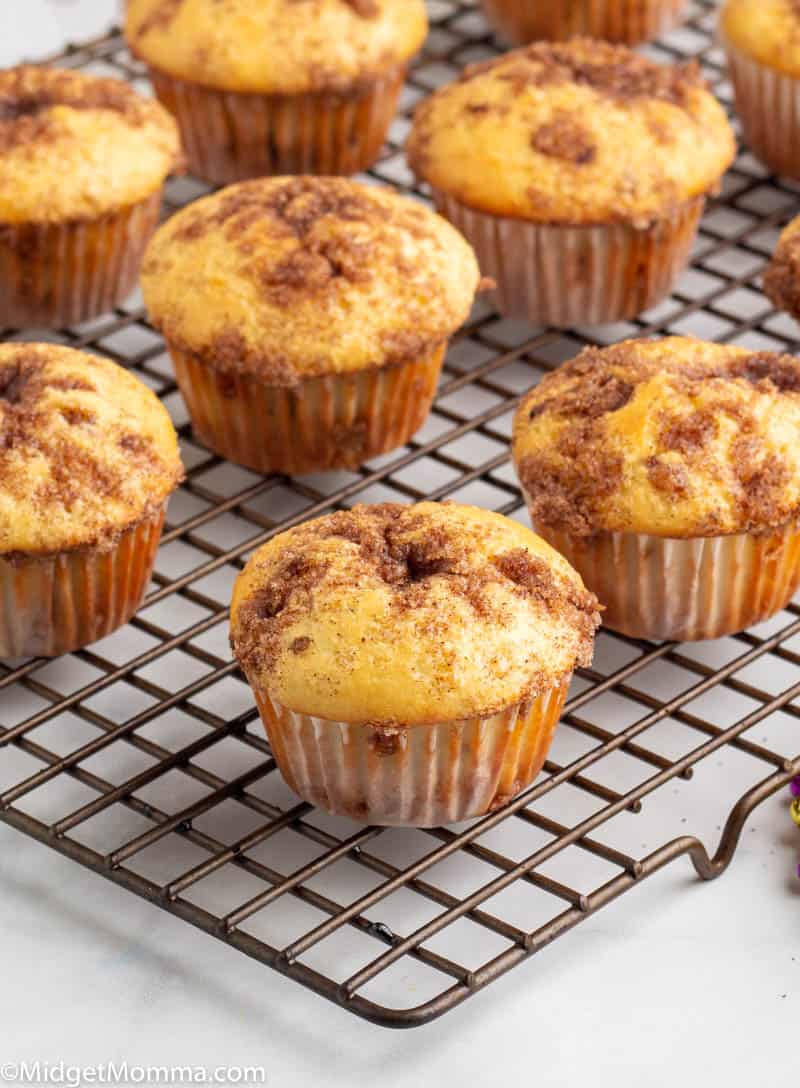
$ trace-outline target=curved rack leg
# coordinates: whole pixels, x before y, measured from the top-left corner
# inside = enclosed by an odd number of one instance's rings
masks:
[[[688,854],[698,875],[704,880],[714,880],[727,869],[736,851],[745,823],[754,810],[773,795],[789,785],[793,778],[800,774],[800,757],[786,763],[786,769],[777,771],[752,788],[740,798],[728,815],[716,852],[710,857],[705,847],[696,837],[686,836],[675,840],[664,847],[664,854],[658,867],[683,854]]]

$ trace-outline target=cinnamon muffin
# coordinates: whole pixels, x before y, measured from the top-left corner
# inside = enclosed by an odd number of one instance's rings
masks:
[[[575,36],[583,36],[630,44],[652,40],[667,32],[680,22],[686,7],[686,0],[548,0],[480,0],[489,20],[501,34],[513,42],[520,44],[541,39],[566,40]]]
[[[142,253],[157,221],[165,177],[181,163],[177,127],[163,107],[136,94],[126,83],[63,70],[26,66],[0,71],[0,327],[58,326],[85,320],[113,307],[134,288]]]
[[[589,348],[542,380],[522,402],[515,420],[513,454],[535,529],[568,558],[606,607],[604,623],[631,636],[658,639],[699,639],[720,637],[765,619],[785,606],[800,583],[800,362],[794,357],[676,337],[656,341],[632,340],[603,349]]]
[[[544,762],[575,665],[590,663],[598,613],[597,601],[562,557],[526,528],[495,513],[454,504],[360,506],[303,524],[275,537],[255,553],[235,585],[230,632],[234,651],[255,693],[277,764],[292,789],[311,803],[371,824],[429,826],[479,815],[513,797],[533,780]]]
[[[734,90],[736,110],[741,122],[745,143],[773,172],[800,179],[800,8],[794,0],[726,0],[719,21],[719,37],[727,56],[729,73]]]
[[[777,309],[786,311],[796,319],[800,319],[800,215],[789,223],[781,233],[774,254],[763,275],[763,289],[765,294]]]
[[[631,317],[661,299],[685,264],[707,194],[715,190],[735,151],[735,140],[722,108],[704,86],[695,65],[661,66],[623,47],[583,38],[564,43],[539,42],[485,63],[468,67],[457,81],[436,92],[417,111],[408,144],[409,161],[418,178],[430,184],[436,206],[473,243],[484,273],[497,281],[495,300],[502,313],[528,317],[533,323],[560,325],[607,322]]]
[[[448,223],[421,205],[385,189],[340,178],[272,178],[241,183],[188,206],[159,229],[145,257],[141,284],[151,319],[167,340],[180,386],[199,438],[221,455],[259,471],[297,473],[351,466],[405,443],[425,420],[433,398],[447,339],[467,317],[480,279],[472,249]]]
[[[227,0],[223,10],[217,0],[129,0],[125,27],[129,48],[147,64],[157,96],[178,119],[193,173],[218,184],[271,174],[351,174],[367,168],[378,156],[394,113],[409,61],[419,49],[428,31],[424,0]]]
[[[56,345],[15,342],[0,345],[0,659],[37,655],[55,656],[92,642],[126,622],[138,606],[147,587],[161,531],[167,499],[183,477],[176,436],[167,413],[155,395],[127,371],[105,359]]]

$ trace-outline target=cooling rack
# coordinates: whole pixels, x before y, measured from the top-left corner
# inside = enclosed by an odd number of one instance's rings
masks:
[[[104,353],[132,370],[164,399],[180,432],[188,480],[174,497],[149,596],[134,621],[111,637],[57,661],[31,660],[0,667],[0,820],[362,1017],[387,1026],[414,1027],[447,1012],[670,863],[687,854],[701,878],[715,878],[730,864],[749,814],[800,771],[798,728],[800,685],[800,608],[795,604],[756,629],[708,644],[650,644],[605,631],[599,635],[595,664],[577,677],[545,771],[523,795],[485,818],[449,828],[411,830],[364,827],[315,810],[290,793],[277,772],[248,689],[231,658],[227,640],[227,605],[233,580],[252,550],[289,524],[358,502],[454,498],[526,519],[509,461],[508,440],[516,401],[542,374],[590,342],[608,343],[633,335],[690,334],[765,350],[796,351],[798,326],[772,311],[759,289],[759,275],[782,224],[799,209],[798,187],[773,178],[744,150],[704,218],[691,265],[670,297],[634,322],[559,333],[500,318],[482,303],[450,349],[432,416],[410,445],[351,472],[299,478],[261,477],[214,457],[193,439],[162,340],[147,324],[138,295],[98,320],[54,334],[18,332]],[[475,5],[459,0],[431,0],[431,37],[409,80],[383,157],[370,175],[411,192],[414,186],[401,152],[415,103],[465,65],[499,49]],[[713,4],[695,1],[686,24],[647,50],[659,60],[697,57],[721,100],[731,101],[721,53],[712,45]],[[116,33],[70,47],[52,63],[124,77],[146,91],[142,70]],[[169,183],[166,213],[208,191],[199,181],[179,179]],[[731,800],[718,808],[721,780]]]

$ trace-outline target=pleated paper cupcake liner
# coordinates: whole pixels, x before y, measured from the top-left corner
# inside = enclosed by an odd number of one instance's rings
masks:
[[[219,371],[198,358],[171,348],[176,376],[197,436],[210,448],[227,459],[263,473],[275,472],[294,474],[358,466],[362,462],[405,444],[427,419],[437,385],[446,346],[442,345],[418,361],[348,373],[309,378],[292,388],[269,385],[256,376]]]
[[[142,201],[97,218],[59,223],[0,223],[0,325],[13,328],[60,327],[84,321],[112,309],[135,288],[144,251],[157,223],[163,194],[160,189]]]
[[[396,109],[406,70],[403,65],[347,94],[324,92],[290,95],[264,95],[227,92],[182,80],[151,68],[150,74],[157,97],[177,119],[192,174],[219,185],[261,176],[289,174],[348,175],[367,169],[378,157]]]
[[[256,688],[255,695],[276,762],[287,783],[301,797],[315,805],[362,822],[390,826],[437,826],[481,815],[505,803],[531,783],[542,768],[565,702],[569,678],[532,700],[517,704],[492,716],[443,723],[390,728],[331,721],[295,712],[284,707]]]
[[[653,40],[679,24],[687,5],[686,0],[571,0],[567,3],[536,0],[481,0],[488,19],[503,36],[513,43],[521,44],[540,39],[565,40],[575,36],[584,36],[631,44]]]
[[[532,324],[564,327],[580,324],[602,324],[632,318],[664,298],[686,265],[705,202],[704,195],[688,201],[666,216],[641,229],[627,224],[575,226],[537,223],[497,216],[467,207],[446,193],[434,189],[435,207],[473,244],[482,273],[495,281],[497,286],[489,295],[501,314],[529,320]]]
[[[774,70],[742,52],[722,37],[722,44],[727,55],[729,73],[734,91],[736,110],[742,125],[745,142],[756,156],[775,173],[800,180],[800,79]]]
[[[631,636],[654,640],[691,641],[716,638],[742,630],[772,616],[788,603],[800,584],[800,527],[793,525],[769,535],[740,534],[696,539],[677,539],[630,533],[605,533],[582,539],[540,526],[534,526],[579,572],[583,579],[605,607],[603,625]]]
[[[110,549],[82,548],[48,557],[13,560],[0,559],[0,660],[34,656],[58,656],[89,644],[109,634],[127,622],[139,606],[147,589],[161,534],[165,512],[164,506],[158,512],[126,531]]]

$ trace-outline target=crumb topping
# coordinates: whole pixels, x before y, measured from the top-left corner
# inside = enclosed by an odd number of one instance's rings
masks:
[[[541,154],[564,160],[576,164],[592,163],[597,153],[597,148],[591,133],[564,110],[550,121],[538,127],[533,134],[532,147]]]
[[[166,30],[170,27],[184,2],[184,0],[157,0],[152,5],[150,10],[136,27],[134,33],[136,39],[141,38],[156,30]]]
[[[380,6],[377,0],[341,0],[354,11],[356,15],[363,19],[376,19],[380,14]]]
[[[150,9],[133,29],[132,33],[135,38],[140,39],[155,30],[163,31],[168,29],[174,21],[185,0],[154,0]],[[357,16],[362,19],[375,19],[380,16],[381,10],[379,0],[337,0],[344,6],[348,8]],[[308,5],[308,0],[285,0],[290,5]]]
[[[170,171],[181,168],[182,160],[176,123],[158,103],[137,94],[128,83],[116,79],[100,78],[69,70],[26,65],[0,71],[0,223],[93,217],[152,195]]]
[[[347,699],[365,701],[363,719],[393,721],[416,716],[397,707],[389,690],[404,676],[419,692],[406,691],[405,697],[435,703],[419,720],[436,720],[457,705],[456,717],[486,711],[537,694],[589,659],[599,616],[597,601],[563,559],[527,530],[489,512],[457,506],[383,504],[357,507],[307,523],[273,540],[256,554],[237,585],[232,618],[232,644],[250,680],[257,678],[291,707],[308,692],[321,703],[307,712],[326,716],[326,709]],[[364,672],[371,676],[363,692],[354,686]]]
[[[795,318],[800,317],[800,217],[796,217],[781,234],[774,254],[763,275],[763,287],[764,293],[777,309],[787,312]]]
[[[0,557],[42,554],[88,545],[103,545],[161,505],[183,476],[174,431],[158,399],[130,375],[108,361],[51,345],[12,343],[0,346]]]
[[[641,228],[672,213],[686,202],[714,190],[736,151],[733,133],[722,109],[707,89],[695,61],[684,65],[660,65],[624,46],[577,37],[566,42],[539,42],[466,68],[458,80],[438,90],[417,108],[406,152],[415,175],[470,207],[505,217],[557,223],[627,222]]]
[[[151,319],[174,347],[198,355],[219,370],[253,372],[274,384],[295,386],[304,376],[387,365],[422,358],[438,348],[465,318],[481,280],[475,258],[467,243],[449,224],[419,204],[387,190],[336,178],[272,178],[238,184],[193,204],[172,218],[156,235],[145,256],[141,280]]]
[[[515,422],[514,457],[535,525],[580,536],[602,531],[632,531],[679,537],[772,530],[800,515],[800,362],[792,356],[761,352],[674,337],[658,341],[628,341],[605,349],[589,348],[542,380],[522,402]]]
[[[157,106],[140,96],[124,81],[107,78],[87,77],[81,73],[30,65],[0,71],[0,154],[19,146],[52,136],[57,131],[58,123],[51,113],[55,107],[66,107],[73,110],[94,110],[109,111],[119,116],[130,126],[137,128],[150,121]]]
[[[513,53],[514,64],[504,63],[505,56],[466,67],[460,78],[462,82],[468,82],[496,69],[500,69],[500,78],[509,83],[516,94],[520,94],[530,85],[537,87],[566,83],[589,87],[601,94],[622,102],[645,98],[671,102],[682,107],[687,105],[691,89],[705,85],[695,60],[672,66],[660,65],[624,46],[587,38],[574,38],[567,42],[538,41]]]
[[[292,94],[320,92],[361,96],[378,80],[397,75],[422,44],[428,27],[424,0],[257,0],[128,0],[124,30],[131,50],[152,67],[183,80],[234,93]]]

